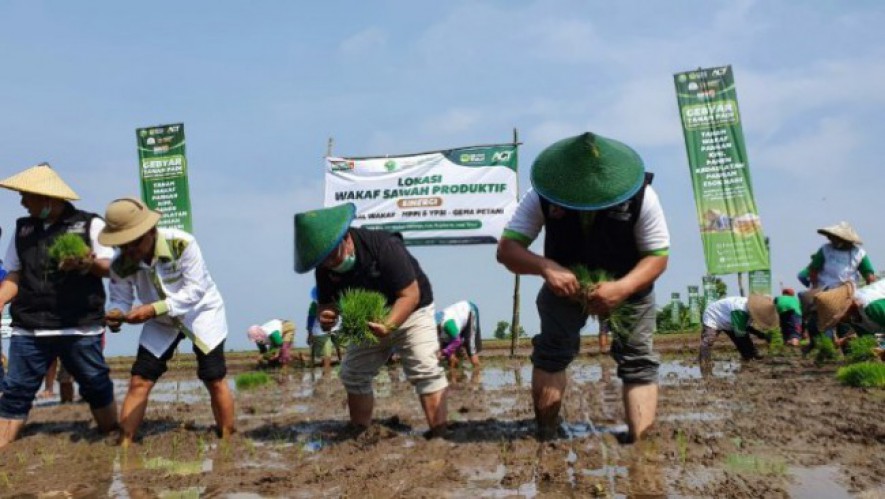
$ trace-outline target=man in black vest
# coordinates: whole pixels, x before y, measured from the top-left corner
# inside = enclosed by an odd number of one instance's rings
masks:
[[[15,439],[24,424],[50,363],[58,357],[80,386],[80,393],[89,404],[100,431],[108,432],[117,428],[117,415],[109,369],[102,353],[101,339],[103,332],[105,294],[102,278],[107,276],[113,250],[99,244],[96,239],[105,222],[96,215],[76,209],[69,201],[80,198],[47,164],[41,164],[1,181],[0,186],[21,193],[21,205],[28,211],[29,216],[18,219],[13,239],[6,254],[5,265],[9,272],[0,285],[0,309],[11,303],[12,335],[9,350],[9,371],[3,382],[3,395],[0,399],[0,449]],[[87,255],[57,260],[50,256],[50,249],[57,238],[67,234],[75,234],[81,238],[90,251]]]
[[[627,441],[638,440],[654,421],[657,402],[657,375],[659,359],[652,349],[655,315],[653,283],[666,269],[669,251],[669,234],[660,204],[639,155],[625,144],[589,132],[554,143],[541,152],[532,166],[531,179],[533,187],[522,200],[499,242],[496,259],[514,273],[540,275],[545,282],[536,300],[541,323],[541,332],[533,338],[533,365],[532,394],[540,438],[550,438],[556,434],[560,407],[567,380],[565,370],[579,351],[581,330],[589,314],[605,320],[613,310],[626,302],[632,311],[628,327],[613,331],[611,353],[618,366],[618,375],[623,381],[623,397],[628,428]],[[572,269],[578,265],[607,272],[614,279],[583,290]],[[543,227],[545,234],[543,256],[528,249]]]
[[[401,356],[406,377],[415,388],[430,429],[427,437],[443,436],[446,425],[446,377],[437,360],[438,346],[432,289],[428,279],[417,261],[407,250],[401,238],[388,232],[349,227],[355,216],[355,205],[349,204],[296,214],[295,221],[296,272],[303,273],[315,269],[319,321],[324,331],[332,330],[338,319],[337,302],[342,292],[351,287],[379,292],[385,296],[391,311],[382,323],[367,322],[367,326],[379,340],[375,345],[349,345],[341,365],[340,378],[346,389],[351,423],[358,428],[366,428],[370,423],[374,405],[372,380],[395,350]]]

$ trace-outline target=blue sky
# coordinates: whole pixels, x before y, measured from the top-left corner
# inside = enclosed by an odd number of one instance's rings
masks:
[[[328,137],[335,137],[335,155],[363,156],[405,153],[511,140],[513,127],[520,131],[521,190],[527,189],[529,166],[538,152],[555,140],[587,130],[618,139],[634,147],[646,161],[667,214],[672,240],[670,268],[658,283],[658,304],[698,281],[705,269],[672,76],[688,69],[733,64],[756,199],[766,234],[771,237],[774,281],[796,286],[795,274],[824,240],[815,230],[843,219],[855,224],[876,267],[885,267],[885,235],[875,222],[883,207],[878,146],[883,134],[885,51],[881,30],[885,17],[882,2],[643,1],[418,2],[412,1],[342,2],[5,2],[0,5],[0,176],[5,177],[41,161],[49,161],[83,198],[77,206],[101,213],[109,200],[138,192],[135,128],[180,121],[185,124],[196,235],[228,306],[229,348],[247,349],[246,327],[277,316],[296,320],[300,344],[312,277],[293,273],[292,214],[323,204],[323,161]],[[412,249],[432,281],[438,307],[469,297],[479,303],[487,335],[497,320],[510,318],[513,277],[494,261],[494,246]],[[17,194],[0,191],[0,247],[4,253],[16,218],[24,214]],[[529,332],[538,330],[533,298],[542,281],[533,277],[522,279],[522,321]],[[138,330],[132,328],[108,339],[110,354],[134,354]],[[736,294],[734,278],[725,279]]]

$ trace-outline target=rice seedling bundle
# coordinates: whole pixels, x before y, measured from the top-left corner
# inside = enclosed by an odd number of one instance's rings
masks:
[[[378,338],[368,327],[367,322],[383,323],[386,319],[390,312],[386,297],[379,292],[360,289],[346,289],[338,300],[339,313],[341,317],[341,329],[336,333],[336,337],[341,345],[366,345],[378,343]]]
[[[248,372],[242,373],[236,376],[235,381],[236,388],[239,390],[246,390],[260,386],[268,383],[272,380],[268,374],[258,371],[260,372]]]
[[[878,341],[873,335],[864,335],[853,339],[849,342],[848,347],[847,361],[850,363],[856,363],[875,360],[877,356],[874,350],[878,347]]]
[[[79,235],[71,233],[66,233],[56,238],[48,250],[49,256],[53,259],[58,262],[68,259],[78,259],[88,256],[90,252],[90,248]]]
[[[885,363],[877,362],[863,362],[852,364],[838,369],[836,376],[839,381],[850,386],[870,388],[885,388]]]
[[[575,275],[581,288],[580,293],[574,298],[580,303],[587,314],[601,320],[607,321],[612,332],[619,336],[628,336],[635,321],[635,307],[626,301],[621,303],[606,315],[590,314],[588,298],[591,292],[599,285],[605,282],[610,282],[615,280],[611,274],[601,269],[589,269],[583,265],[579,264],[569,268]]]
[[[815,339],[815,350],[816,348],[815,362],[818,364],[826,363],[835,361],[837,357],[837,350],[832,340],[828,337],[820,333]]]

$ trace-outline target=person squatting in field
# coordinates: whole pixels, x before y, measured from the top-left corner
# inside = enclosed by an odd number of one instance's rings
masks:
[[[21,193],[21,205],[27,210],[29,216],[17,219],[15,232],[6,253],[5,264],[8,273],[0,285],[0,310],[11,301],[12,333],[9,349],[9,368],[0,390],[0,448],[15,440],[24,425],[50,364],[59,357],[80,387],[80,394],[88,403],[100,432],[110,432],[117,428],[117,413],[110,372],[102,351],[102,342],[105,296],[102,278],[107,276],[113,250],[96,239],[105,224],[97,215],[77,209],[69,202],[80,198],[48,164],[40,164],[1,181],[0,186]],[[79,236],[90,252],[83,257],[67,256],[56,262],[49,251],[57,239],[68,234]]]
[[[565,370],[577,355],[580,345],[580,331],[590,314],[604,317],[625,301],[633,310],[629,330],[614,336],[610,352],[618,365],[618,375],[623,381],[623,397],[628,428],[627,441],[635,441],[653,424],[657,407],[659,358],[653,351],[652,340],[655,324],[654,282],[667,268],[670,238],[662,207],[640,156],[624,143],[589,133],[555,142],[541,152],[532,165],[531,176],[532,188],[525,194],[498,245],[497,260],[514,273],[540,275],[545,280],[536,300],[542,331],[532,339],[532,394],[540,438],[548,438],[556,435],[561,403],[567,380]],[[575,299],[581,290],[578,280],[569,267],[579,264],[611,273],[616,279],[596,285],[586,298],[587,308]],[[543,228],[545,232],[544,255],[538,255],[527,248]]]
[[[125,446],[131,444],[144,417],[149,396],[156,382],[165,372],[179,342],[186,337],[192,341],[197,363],[197,375],[207,388],[218,434],[225,439],[234,431],[234,400],[225,378],[227,373],[224,352],[224,344],[228,331],[223,300],[208,270],[197,242],[191,234],[181,230],[156,227],[161,215],[134,198],[122,198],[109,203],[106,213],[107,224],[97,238],[103,244],[120,248],[111,265],[110,302],[105,321],[114,330],[119,330],[122,323],[143,324],[136,358],[131,369],[129,386],[120,414],[120,443]],[[140,305],[133,306],[136,297]]]
[[[356,209],[352,202],[335,207],[299,213],[295,219],[296,272],[303,273],[314,270],[318,295],[318,319],[325,330],[331,329],[338,321],[338,311],[335,304],[344,290],[355,288],[376,291],[384,295],[392,310],[382,323],[369,322],[367,326],[380,341],[375,345],[349,345],[341,365],[340,376],[346,390],[351,424],[360,429],[366,428],[370,425],[374,404],[372,380],[396,349],[400,356],[406,376],[417,392],[429,427],[428,436],[441,436],[445,433],[447,416],[446,407],[447,379],[437,359],[439,346],[436,334],[432,288],[418,262],[407,250],[401,238],[391,233],[351,227]]]
[[[439,340],[441,345],[440,358],[446,360],[451,367],[456,367],[458,362],[458,355],[460,351],[465,351],[474,369],[480,367],[479,353],[482,349],[482,342],[478,308],[474,303],[464,300],[455,303],[436,313],[435,318]]]

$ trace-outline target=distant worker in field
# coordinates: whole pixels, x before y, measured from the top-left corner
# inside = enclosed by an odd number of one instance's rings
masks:
[[[48,164],[39,164],[1,181],[0,186],[20,193],[22,206],[29,215],[18,219],[4,261],[8,273],[0,285],[0,311],[9,303],[12,320],[8,372],[4,380],[0,402],[0,449],[13,441],[22,429],[51,362],[60,357],[80,387],[80,394],[88,403],[99,430],[106,433],[117,429],[117,413],[110,373],[101,345],[106,294],[102,278],[107,276],[113,250],[96,240],[105,222],[95,214],[77,209],[71,202],[80,198]]]
[[[225,378],[227,373],[224,352],[224,344],[228,331],[223,300],[209,272],[197,242],[192,235],[182,230],[156,227],[161,215],[134,198],[122,198],[109,203],[106,213],[107,224],[99,236],[100,243],[120,249],[111,265],[110,302],[106,320],[111,330],[119,330],[122,323],[143,324],[136,358],[132,367],[129,387],[120,413],[121,445],[131,444],[144,417],[150,392],[159,378],[164,374],[179,342],[186,337],[192,341],[197,363],[197,375],[207,388],[219,436],[226,439],[234,430],[234,400]],[[136,298],[141,304],[134,305]]]
[[[829,289],[845,282],[857,282],[861,276],[868,285],[876,280],[875,271],[864,249],[860,246],[863,242],[852,226],[846,222],[842,221],[837,224],[819,229],[817,232],[827,237],[828,241],[814,254],[808,267],[809,271],[809,279],[812,288],[818,288]]]
[[[314,367],[317,358],[321,359],[323,371],[327,373],[331,370],[333,349],[337,354],[339,364],[341,360],[341,356],[333,336],[340,326],[340,318],[336,323],[329,331],[324,331],[317,316],[318,312],[317,291],[315,286],[311,291],[311,302],[309,308],[306,322],[307,334],[307,342],[310,349],[311,361],[311,367]]]
[[[474,303],[465,300],[457,302],[442,310],[436,312],[435,316],[441,347],[440,356],[448,362],[451,367],[457,366],[459,352],[464,351],[474,368],[480,368],[479,353],[482,349],[482,342],[478,308]]]
[[[784,344],[796,347],[799,345],[803,335],[803,316],[801,304],[799,299],[792,288],[784,288],[781,295],[774,298],[774,303],[779,317],[780,327],[784,342]]]
[[[868,285],[876,280],[875,271],[864,249],[860,246],[863,240],[849,223],[842,221],[837,224],[819,229],[817,232],[827,237],[828,241],[813,255],[809,266],[809,280],[813,289],[827,290],[848,282],[856,283],[861,277]],[[838,325],[834,328],[820,328],[817,322],[817,315],[812,312],[807,323],[810,340],[805,351],[815,348],[815,338],[822,333],[829,337],[836,343],[841,343],[844,336],[851,333],[846,325]]]
[[[736,296],[722,298],[708,305],[703,315],[699,359],[702,369],[709,368],[712,360],[712,349],[718,335],[723,332],[731,339],[744,360],[752,360],[760,357],[750,335],[754,335],[768,342],[768,332],[778,327],[779,321],[778,313],[772,297],[753,294],[749,298]]]
[[[384,295],[391,310],[382,323],[367,322],[367,326],[379,341],[376,345],[349,345],[341,365],[340,378],[346,390],[351,424],[360,430],[370,426],[374,406],[373,379],[395,350],[399,353],[407,379],[415,388],[430,429],[427,435],[431,437],[444,435],[447,421],[446,396],[448,383],[437,358],[439,348],[434,320],[433,292],[429,281],[418,262],[407,250],[401,238],[387,232],[350,227],[356,215],[355,205],[348,203],[339,206],[300,213],[295,218],[296,273],[305,273],[314,269],[319,304],[317,317],[324,330],[328,331],[337,323],[339,315],[336,304],[342,293],[349,288],[375,291]]]
[[[248,328],[247,335],[250,340],[255,343],[260,353],[258,361],[260,367],[278,367],[286,365],[293,359],[291,351],[295,335],[295,326],[292,321],[277,319],[273,319],[261,325],[254,325]]]
[[[885,280],[881,280],[862,287],[856,287],[853,283],[849,282],[818,294],[814,297],[820,328],[828,329],[840,324],[850,325],[853,330],[863,334],[873,334],[885,331]],[[839,346],[846,346],[845,338],[841,338],[835,343]]]
[[[527,192],[506,228],[498,245],[497,259],[514,273],[540,275],[545,281],[536,300],[542,331],[533,338],[532,393],[540,439],[550,438],[556,434],[562,397],[567,384],[566,369],[580,351],[580,331],[589,315],[606,316],[623,302],[629,302],[633,311],[628,332],[614,335],[610,352],[618,365],[618,375],[623,381],[623,398],[628,429],[626,441],[631,442],[641,437],[654,422],[657,404],[659,358],[652,349],[652,337],[655,327],[654,282],[667,268],[670,238],[663,210],[640,155],[623,143],[590,133],[555,142],[541,152],[532,165],[531,174],[532,189]],[[579,264],[608,272],[615,280],[598,284],[587,297],[587,309],[575,300],[581,290],[578,280],[569,267]],[[544,256],[527,249],[543,228],[545,232]]]

